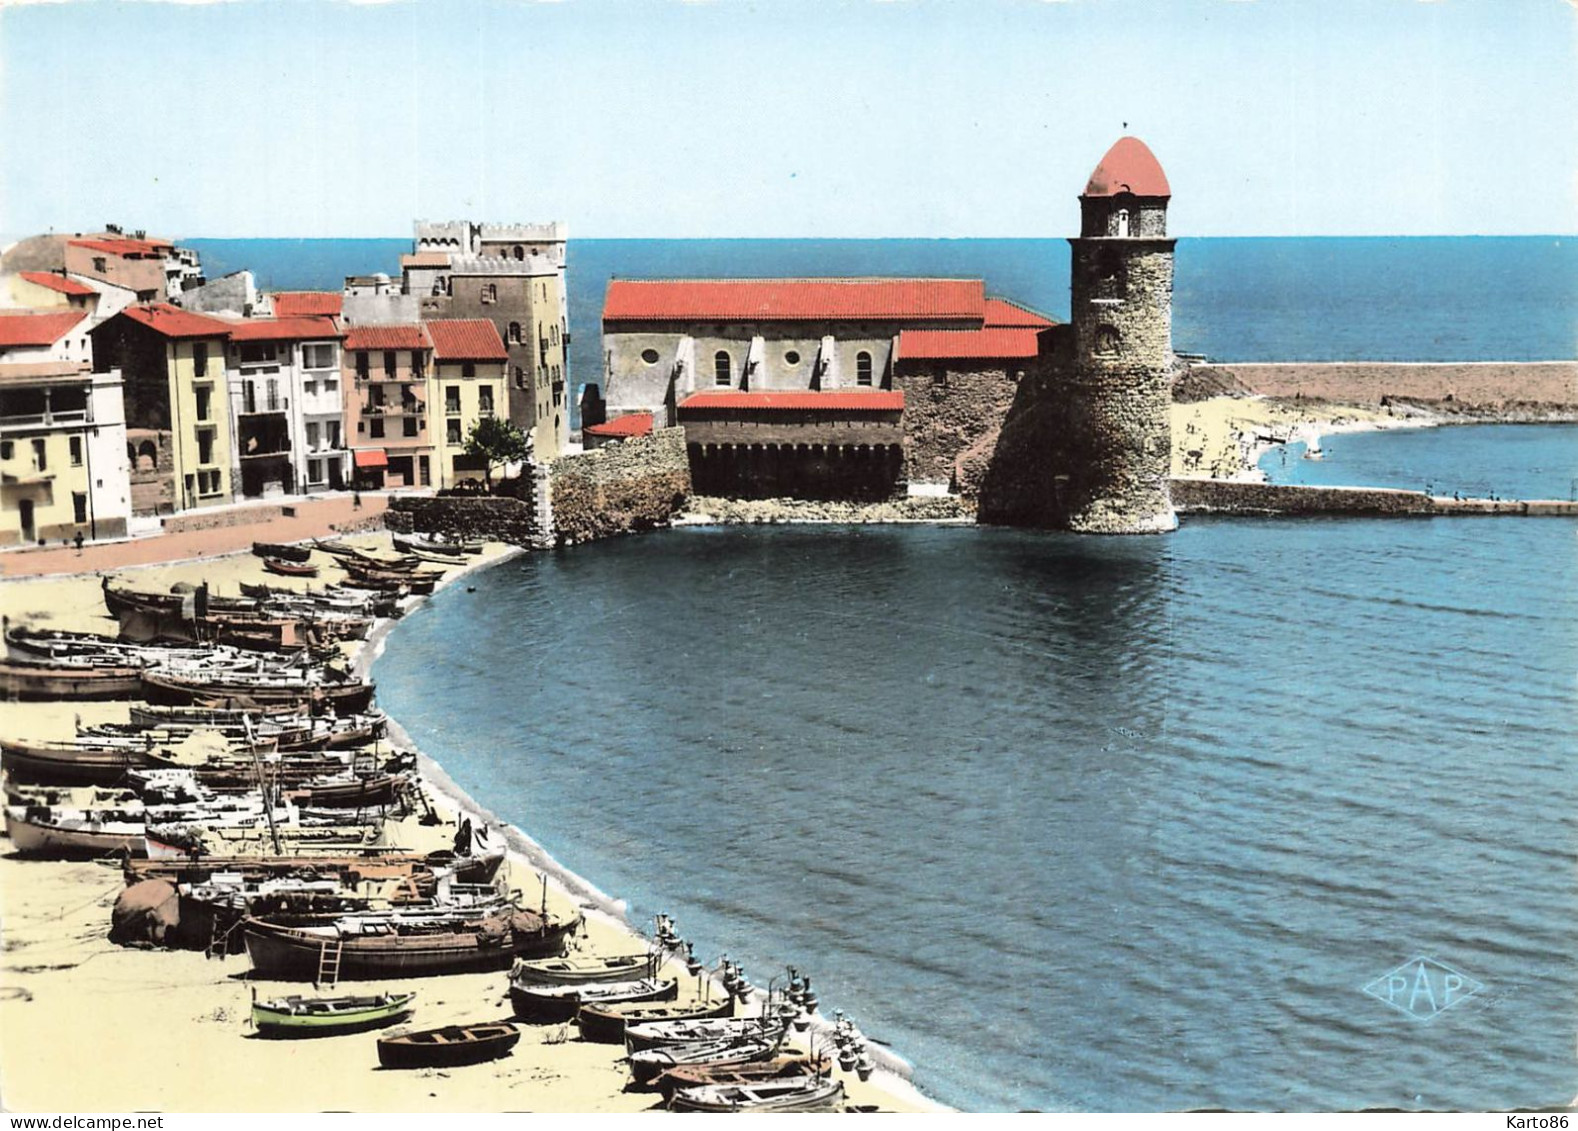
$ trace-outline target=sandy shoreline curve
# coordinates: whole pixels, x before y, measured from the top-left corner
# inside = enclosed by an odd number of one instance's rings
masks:
[[[23,860],[0,854],[0,1106],[9,1111],[487,1111],[632,1112],[652,1109],[659,1096],[627,1090],[622,1047],[575,1041],[573,1026],[522,1025],[522,1040],[509,1058],[463,1069],[377,1072],[372,1036],[303,1042],[259,1041],[245,1027],[251,994],[303,993],[304,985],[251,980],[245,958],[208,961],[200,952],[126,949],[108,943],[109,909],[123,886],[119,868],[80,862]],[[553,911],[586,915],[580,949],[608,954],[645,949],[646,939],[625,920],[621,903],[560,864],[527,834],[480,805],[437,762],[417,751],[426,791],[442,824],[425,828],[413,817],[390,825],[390,839],[419,851],[448,846],[460,816],[467,813],[504,835],[509,856],[501,873],[518,886],[528,907],[545,897]],[[114,634],[115,622],[105,616],[96,572],[0,581],[0,605],[9,616],[59,628]],[[508,1017],[507,976],[491,973],[354,984],[357,993],[396,987],[418,991],[416,1027]],[[129,706],[123,702],[0,703],[0,732],[20,737],[65,738],[82,723],[123,721]],[[130,568],[141,588],[207,580],[230,592],[240,580],[290,583],[263,572],[259,558],[233,553]],[[912,1086],[903,1061],[873,1044],[878,1070],[867,1083],[841,1072],[851,1103],[889,1111],[947,1110]],[[365,674],[386,647],[396,619],[382,620],[347,656],[352,670]],[[482,557],[446,571],[440,589],[526,551],[491,543]],[[395,719],[387,744],[417,749]],[[349,537],[353,544],[388,546],[386,533]],[[697,983],[681,974],[682,998]],[[427,598],[408,599],[407,614]]]

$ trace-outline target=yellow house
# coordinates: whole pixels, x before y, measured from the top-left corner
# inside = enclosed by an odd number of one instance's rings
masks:
[[[130,508],[125,429],[121,419],[121,389],[114,374],[92,374],[84,363],[48,361],[28,363],[0,363],[0,545],[26,545],[61,540],[124,537]]]
[[[485,475],[485,461],[464,454],[465,442],[475,424],[484,417],[507,416],[506,368],[509,356],[496,327],[487,319],[430,320],[424,323],[434,348],[434,368],[432,382],[432,416],[442,422],[434,438],[441,487],[451,487],[463,479],[482,480]]]
[[[131,474],[134,514],[152,514],[232,503],[233,424],[225,358],[229,326],[221,321],[162,303],[132,305],[91,331],[96,371],[120,370],[123,375],[127,432],[134,459]]]

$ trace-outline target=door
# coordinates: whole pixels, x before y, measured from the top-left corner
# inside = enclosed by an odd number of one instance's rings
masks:
[[[36,541],[36,532],[34,514],[34,501],[30,499],[19,500],[19,510],[22,541],[28,543]]]

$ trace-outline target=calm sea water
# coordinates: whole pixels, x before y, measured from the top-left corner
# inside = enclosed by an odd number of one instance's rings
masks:
[[[1230,361],[1354,360],[1544,360],[1573,358],[1578,351],[1578,239],[1557,237],[1518,238],[1351,238],[1181,239],[1178,244],[1174,311],[1176,348]],[[571,240],[570,247],[571,376],[576,386],[601,379],[600,316],[609,278],[808,275],[928,275],[984,277],[991,291],[1017,299],[1060,319],[1067,319],[1070,247],[1066,240]],[[345,275],[381,271],[398,275],[398,257],[410,248],[410,240],[192,240],[210,276],[250,267],[265,288],[339,289]]]
[[[1572,945],[1578,859],[1577,524],[1566,520],[1191,520],[1168,538],[1104,539],[972,528],[690,528],[517,559],[444,593],[399,625],[375,671],[381,700],[461,784],[630,907],[633,922],[666,909],[709,960],[727,951],[761,983],[790,961],[810,970],[823,999],[914,1060],[919,1085],[950,1104],[979,1109],[1496,1108],[1564,1103],[1577,1091],[1578,963]],[[1365,984],[1422,953],[1483,982],[1485,990],[1425,1025],[1363,993]]]
[[[1272,482],[1321,486],[1357,484],[1489,497],[1533,499],[1578,499],[1578,427],[1568,424],[1539,425],[1487,425],[1331,435],[1321,438],[1322,460],[1304,460],[1305,444],[1301,442],[1277,447],[1263,455],[1259,464]]]

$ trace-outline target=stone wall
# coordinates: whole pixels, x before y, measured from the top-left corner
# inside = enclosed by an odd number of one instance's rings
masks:
[[[1265,396],[1379,404],[1383,399],[1434,403],[1433,407],[1485,411],[1515,416],[1522,407],[1532,411],[1541,406],[1578,407],[1578,361],[1542,362],[1422,363],[1382,363],[1378,362],[1217,364],[1193,366],[1183,379],[1189,386],[1219,387],[1228,392],[1239,388]]]
[[[1014,362],[1011,367],[978,363],[979,368],[963,368],[961,363],[926,365],[900,362],[893,384],[906,395],[903,417],[906,475],[910,482],[945,483],[957,486],[962,493],[973,495],[975,484],[968,475],[959,476],[959,462],[994,446],[1017,390],[1019,375],[1027,370],[1024,362]]]
[[[493,496],[481,497],[455,496],[417,497],[396,495],[390,498],[389,507],[384,516],[384,525],[393,532],[403,534],[424,534],[439,533],[465,539],[480,539],[526,546],[533,545],[536,530],[533,509],[526,501],[510,496]]]
[[[552,464],[552,509],[557,543],[571,544],[668,525],[674,515],[682,509],[692,489],[683,428],[656,429],[651,435],[602,446],[596,450],[560,458]]]
[[[1181,513],[1216,513],[1262,515],[1351,515],[1378,516],[1503,515],[1551,516],[1578,515],[1578,504],[1564,501],[1538,501],[1442,498],[1415,491],[1375,488],[1341,487],[1316,487],[1175,477],[1170,483],[1173,503]]]

